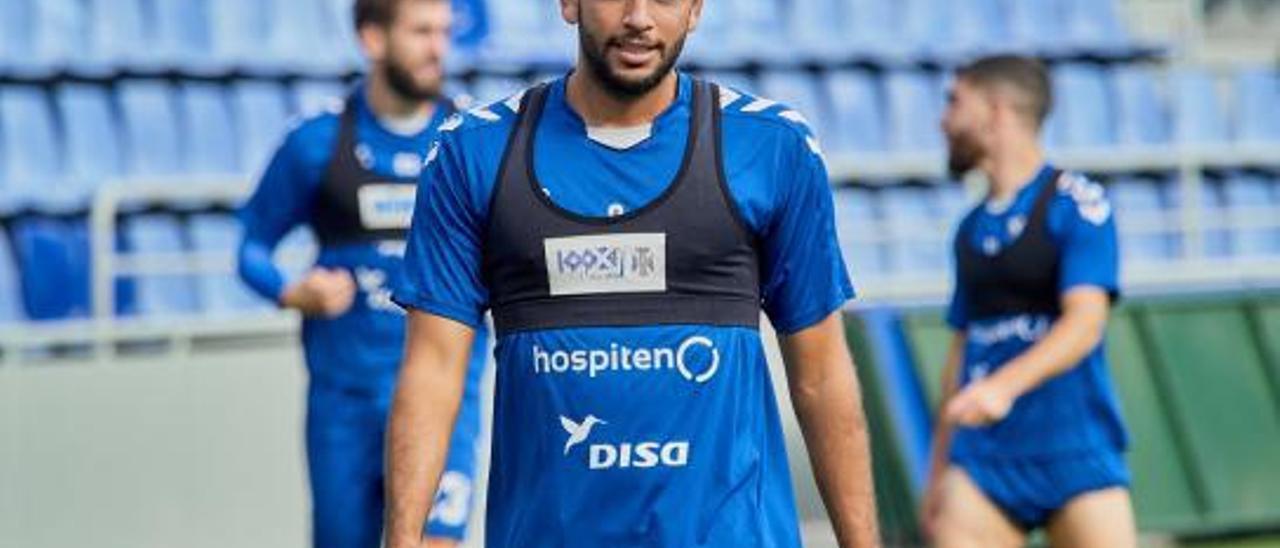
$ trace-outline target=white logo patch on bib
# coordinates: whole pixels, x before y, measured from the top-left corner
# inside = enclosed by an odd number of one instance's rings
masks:
[[[416,187],[410,184],[394,184],[389,183],[364,185],[358,191],[357,195],[362,226],[374,230],[389,229],[406,229],[410,226],[415,201]]]
[[[638,233],[632,234],[565,237],[544,239],[544,250],[551,296],[611,293],[635,293],[662,292],[666,290],[666,233]]]

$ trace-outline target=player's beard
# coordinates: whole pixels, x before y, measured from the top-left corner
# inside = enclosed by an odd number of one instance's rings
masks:
[[[628,79],[615,72],[610,65],[607,58],[607,49],[624,40],[625,36],[612,39],[597,36],[580,23],[579,32],[580,51],[590,70],[609,95],[621,98],[636,98],[644,95],[658,86],[672,69],[682,53],[686,36],[682,35],[671,47],[660,47],[660,61],[658,66],[653,72],[638,79]]]
[[[975,139],[964,133],[959,133],[948,138],[948,173],[955,179],[960,179],[979,164],[982,157],[982,149]]]
[[[440,79],[424,84],[417,83],[412,74],[396,56],[389,49],[386,61],[383,65],[383,74],[388,84],[394,92],[405,98],[418,101],[435,101],[441,96],[441,83]]]

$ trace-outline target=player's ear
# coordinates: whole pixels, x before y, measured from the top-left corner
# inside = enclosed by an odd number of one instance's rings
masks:
[[[362,26],[358,29],[358,37],[367,58],[372,62],[380,62],[386,57],[387,41],[387,29],[380,25],[370,23]]]
[[[691,0],[692,4],[689,19],[688,32],[692,33],[696,30],[700,21],[702,12],[704,5],[704,0]]]
[[[567,24],[574,25],[578,25],[580,18],[580,0],[559,0],[562,17]]]

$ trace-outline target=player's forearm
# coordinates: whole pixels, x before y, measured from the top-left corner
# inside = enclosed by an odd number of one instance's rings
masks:
[[[423,530],[444,465],[448,444],[461,400],[461,383],[434,377],[432,373],[440,368],[407,360],[399,378],[388,427],[387,456],[387,545],[394,548],[419,546]],[[415,356],[411,359],[432,360],[440,357]]]
[[[1065,312],[1051,327],[1046,336],[1026,351],[1012,360],[993,375],[993,379],[1007,387],[1015,396],[1024,394],[1075,367],[1101,342],[1106,327],[1106,313],[1086,310]]]
[[[871,547],[879,545],[869,442],[857,379],[851,361],[846,357],[824,366],[830,373],[820,382],[794,385],[792,397],[818,486],[841,546]]]

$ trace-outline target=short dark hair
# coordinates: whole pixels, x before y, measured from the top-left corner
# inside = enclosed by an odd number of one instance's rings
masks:
[[[1036,58],[1014,55],[994,55],[980,58],[958,68],[956,72],[956,78],[990,90],[996,87],[1004,86],[1012,89],[1022,96],[1015,107],[1038,127],[1042,126],[1052,107],[1053,96],[1049,73],[1044,64]]]
[[[385,27],[391,24],[394,19],[395,11],[399,5],[408,0],[355,0],[353,7],[353,14],[354,26],[357,31],[366,25],[372,24]],[[446,0],[417,0],[421,1],[448,1]]]

